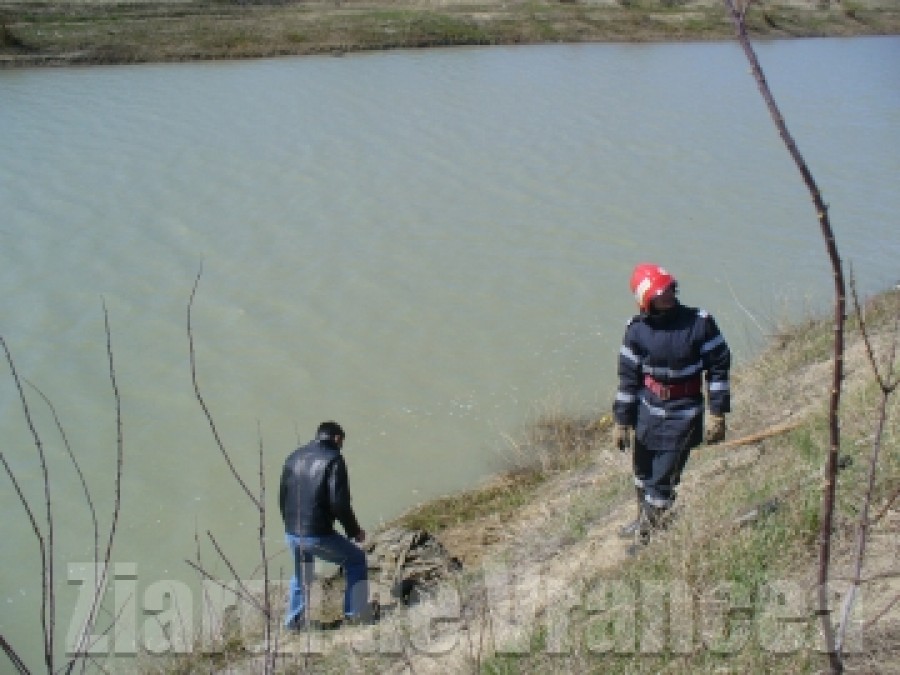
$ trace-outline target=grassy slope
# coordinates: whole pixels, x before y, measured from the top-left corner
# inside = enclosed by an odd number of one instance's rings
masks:
[[[825,665],[814,649],[816,628],[811,595],[803,595],[797,622],[772,622],[773,606],[764,593],[772,582],[785,580],[791,589],[812,589],[816,575],[822,465],[828,445],[826,414],[831,365],[831,322],[811,321],[784,331],[758,361],[734,375],[735,412],[730,417],[732,439],[791,422],[795,429],[746,446],[699,448],[688,466],[675,525],[636,558],[629,557],[614,530],[633,514],[627,462],[609,450],[608,436],[597,426],[555,415],[543,420],[523,443],[523,453],[537,458],[538,472],[519,472],[527,479],[522,490],[509,477],[481,491],[424,507],[406,517],[407,524],[436,526],[440,537],[474,569],[485,560],[507,560],[523,578],[534,575],[564,582],[569,589],[601,589],[604,582],[640,589],[642,582],[676,580],[690,593],[695,632],[691,649],[665,647],[658,653],[604,653],[592,648],[613,634],[581,607],[570,612],[564,654],[551,654],[552,609],[558,601],[547,591],[545,610],[531,628],[526,654],[468,656],[468,664],[477,661],[483,672],[547,672],[548,668],[573,672],[750,672],[812,672]],[[833,579],[849,579],[881,392],[871,372],[855,320],[850,322],[842,413],[842,454],[848,467],[840,472],[834,542]],[[888,575],[863,587],[862,611],[870,620],[900,594],[897,541],[900,530],[900,406],[894,393],[876,477],[871,516],[875,518],[863,576]],[[864,632],[863,652],[851,656],[847,664],[868,672],[895,672],[900,666],[900,610],[896,607]],[[712,588],[731,583],[747,607],[738,613],[753,630],[726,648],[704,633],[701,618],[713,601]],[[900,315],[900,292],[892,291],[870,301],[865,311],[880,354],[886,355]],[[491,505],[480,514],[474,513],[482,502]],[[900,377],[900,364],[895,364],[894,378]],[[786,638],[801,640],[798,647]]]
[[[417,611],[433,618],[435,604],[428,597],[413,610],[389,612],[376,629],[347,629],[309,636],[282,638],[280,672],[549,673],[703,673],[820,672],[827,665],[817,649],[818,619],[814,616],[822,468],[828,445],[826,414],[832,351],[830,320],[811,320],[780,331],[760,359],[734,373],[730,439],[739,439],[770,428],[792,427],[753,443],[698,448],[692,456],[681,488],[675,523],[633,557],[616,531],[635,514],[628,459],[610,448],[608,415],[596,420],[573,419],[554,411],[535,422],[510,458],[510,472],[482,488],[425,504],[390,525],[428,528],[464,563],[463,572],[445,586],[460,603],[439,614],[449,620],[416,623]],[[895,392],[890,399],[875,480],[857,626],[863,625],[861,642],[851,633],[847,672],[892,673],[900,672],[900,403]],[[865,490],[882,395],[867,358],[855,318],[848,325],[841,417],[843,469],[839,475],[831,573],[834,588],[844,588],[852,576],[859,515]],[[863,311],[882,371],[900,330],[900,289],[870,299]],[[249,672],[254,666],[244,649],[260,642],[251,636],[214,657],[214,665]],[[147,668],[154,673],[206,670],[213,662],[194,657]],[[487,570],[509,573],[507,582],[491,591],[485,583]],[[661,586],[677,592],[656,605],[651,592]],[[421,626],[430,626],[431,636],[444,643],[424,639]],[[512,597],[517,605],[510,615],[502,603]],[[894,360],[892,379],[900,378],[900,361]],[[313,644],[314,656],[302,655],[307,644]]]
[[[0,66],[55,65],[74,63],[116,63],[257,57],[467,44],[509,44],[554,42],[713,39],[729,38],[734,34],[723,3],[713,0],[686,3],[681,0],[379,0],[244,1],[232,0],[88,0],[82,1],[0,0]],[[762,0],[751,7],[747,22],[754,37],[838,36],[900,33],[900,5],[892,0],[821,0],[816,2]]]

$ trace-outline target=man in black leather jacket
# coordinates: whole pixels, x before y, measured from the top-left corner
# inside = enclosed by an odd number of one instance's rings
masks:
[[[362,543],[367,533],[360,527],[351,504],[347,469],[341,450],[345,437],[343,429],[334,421],[320,424],[315,440],[295,450],[285,461],[280,482],[279,505],[284,522],[287,542],[293,553],[295,568],[290,586],[285,626],[292,629],[302,629],[306,624],[307,600],[313,575],[314,557],[342,566],[346,576],[344,607],[345,619],[351,621],[365,620],[368,606],[368,584],[365,552],[353,542]],[[337,533],[334,527],[335,520],[340,522],[347,536]]]

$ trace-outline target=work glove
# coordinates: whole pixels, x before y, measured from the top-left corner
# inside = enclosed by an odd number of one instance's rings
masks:
[[[712,413],[710,413],[705,433],[705,439],[707,444],[714,444],[723,440],[726,433],[726,423],[724,415]]]
[[[630,449],[632,445],[632,439],[633,431],[632,427],[626,425],[616,424],[613,428],[613,443],[622,453]]]

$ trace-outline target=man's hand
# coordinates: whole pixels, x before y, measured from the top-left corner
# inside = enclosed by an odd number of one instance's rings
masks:
[[[622,453],[630,449],[632,445],[633,430],[631,426],[616,424],[613,428],[613,443]]]
[[[724,415],[711,413],[706,427],[705,438],[707,444],[714,444],[723,440],[726,433],[726,423]]]

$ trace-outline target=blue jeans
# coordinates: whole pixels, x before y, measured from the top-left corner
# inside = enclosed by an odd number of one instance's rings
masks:
[[[362,549],[347,538],[339,534],[319,536],[297,536],[286,532],[286,541],[292,552],[294,559],[294,573],[290,582],[287,611],[284,624],[288,626],[296,619],[303,619],[309,591],[308,584],[312,584],[314,562],[316,558],[339,565],[344,569],[346,584],[343,609],[345,617],[355,617],[363,615],[367,610],[368,597],[367,566],[365,553]]]

